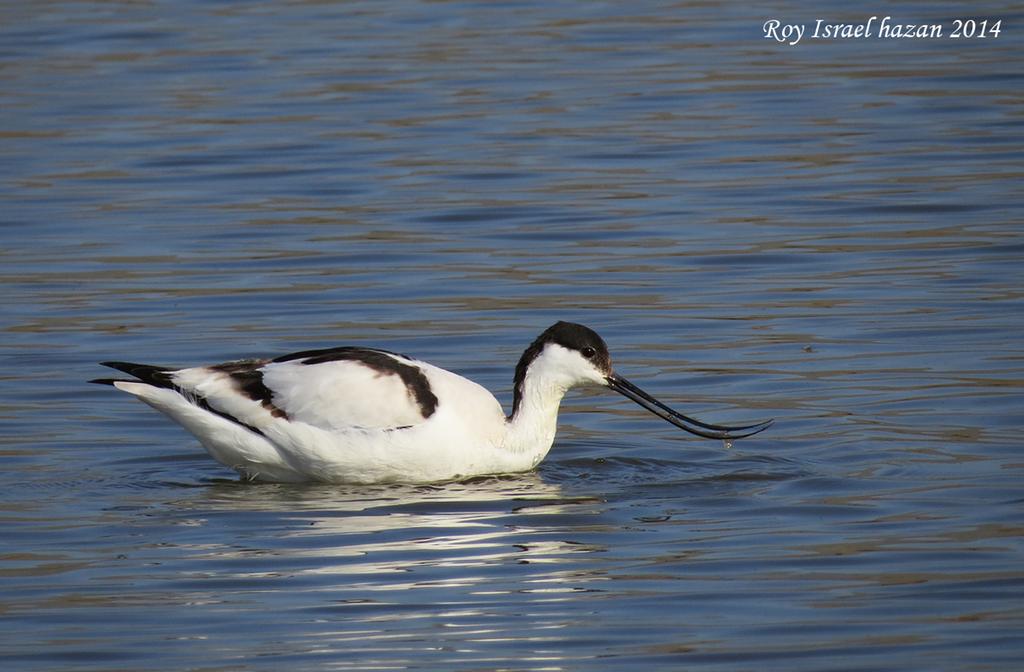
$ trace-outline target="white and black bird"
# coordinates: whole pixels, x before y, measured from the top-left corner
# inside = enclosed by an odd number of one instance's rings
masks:
[[[741,426],[713,426],[682,415],[613,372],[607,345],[597,333],[582,325],[560,321],[543,332],[524,352],[515,369],[513,411],[507,417],[496,398],[480,385],[436,366],[388,351],[361,347],[340,347],[304,351],[269,359],[248,359],[216,365],[179,369],[114,361],[102,363],[135,378],[93,380],[134,395],[171,418],[197,437],[213,458],[249,479],[279,482],[383,483],[428,483],[531,470],[548,454],[555,436],[559,403],[568,389],[580,385],[607,386],[674,425],[701,437],[730,440],[749,436],[770,427],[772,420]]]

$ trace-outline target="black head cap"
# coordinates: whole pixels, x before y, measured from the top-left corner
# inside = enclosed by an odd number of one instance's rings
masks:
[[[610,355],[604,341],[596,332],[581,324],[559,321],[542,332],[524,352],[515,369],[513,411],[513,416],[518,409],[522,395],[522,388],[529,365],[539,356],[547,344],[554,343],[571,350],[576,350],[585,358],[591,360],[599,370],[611,373],[611,364]]]

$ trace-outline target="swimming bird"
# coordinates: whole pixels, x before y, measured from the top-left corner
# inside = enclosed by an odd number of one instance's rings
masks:
[[[303,351],[268,359],[245,359],[222,364],[179,369],[117,361],[101,362],[135,379],[94,379],[137,397],[192,432],[216,461],[237,471],[245,479],[278,482],[377,483],[428,483],[531,470],[543,460],[553,444],[560,401],[570,388],[584,384],[608,387],[683,430],[702,437],[728,440],[754,435],[772,425],[772,420],[732,427],[704,423],[680,414],[613,371],[608,348],[600,335],[583,325],[560,321],[542,332],[523,353],[515,369],[512,412],[507,417],[497,399],[482,386],[439,367],[387,350],[350,346]]]

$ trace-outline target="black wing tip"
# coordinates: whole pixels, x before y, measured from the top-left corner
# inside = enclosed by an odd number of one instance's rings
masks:
[[[156,366],[124,361],[109,360],[100,362],[100,365],[134,375],[133,371],[152,370],[167,371],[166,367]]]
[[[102,361],[100,365],[117,370],[132,376],[139,381],[159,387],[171,387],[172,383],[169,374],[174,370],[166,367],[119,361]],[[111,385],[115,382],[132,382],[116,379],[101,378],[90,381],[99,384],[107,384]]]
[[[94,379],[86,381],[91,384],[96,384],[114,386],[114,383],[119,382],[127,382],[120,379],[106,378],[102,378],[98,379]]]

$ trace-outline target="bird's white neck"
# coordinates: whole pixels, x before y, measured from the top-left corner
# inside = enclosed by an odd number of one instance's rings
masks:
[[[517,390],[514,411],[508,421],[503,448],[507,451],[531,458],[534,465],[540,462],[546,455],[550,449],[556,433],[558,410],[562,399],[572,383],[563,376],[553,372],[546,372],[530,369]]]

